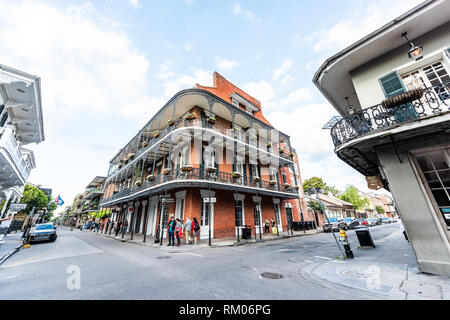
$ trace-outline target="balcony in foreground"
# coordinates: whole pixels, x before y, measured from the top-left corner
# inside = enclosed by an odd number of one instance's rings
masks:
[[[251,178],[247,176],[236,177],[231,173],[219,171],[209,173],[202,168],[193,168],[187,172],[180,169],[168,174],[159,174],[146,179],[146,180],[134,185],[130,188],[124,189],[117,192],[113,195],[102,199],[101,204],[102,206],[131,200],[136,198],[164,192],[166,188],[173,189],[180,187],[195,187],[206,188],[209,186],[216,189],[233,190],[239,190],[242,192],[248,192],[276,196],[284,198],[298,198],[299,194],[298,187],[272,180],[271,181],[259,179]]]

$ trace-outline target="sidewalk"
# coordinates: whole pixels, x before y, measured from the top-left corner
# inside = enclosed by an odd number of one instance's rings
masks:
[[[261,234],[261,240],[259,234],[257,234],[256,239],[254,233],[251,239],[239,239],[239,242],[235,237],[216,239],[211,239],[211,247],[236,246],[269,241],[315,234],[323,231],[319,228],[315,230],[299,231],[293,231],[293,234],[286,232],[281,232],[279,236],[268,234],[270,235]],[[143,242],[144,235],[140,234],[133,234],[133,240],[131,240],[131,233],[126,233],[123,240],[120,232],[116,238],[113,231],[109,236],[109,230],[107,235],[99,232],[94,233],[100,236],[109,237],[123,242],[127,242],[140,245],[152,247],[160,247],[160,243],[155,243],[154,237],[148,236],[146,238],[146,242]],[[202,239],[197,242],[197,245],[203,247],[208,247],[208,240]],[[185,244],[185,239],[183,238],[181,242],[181,246],[187,246],[192,248],[194,246]],[[163,241],[163,246],[168,245],[168,240],[166,236]],[[85,232],[93,232],[91,231],[82,231]]]
[[[5,236],[0,243],[0,265],[13,254],[19,250],[22,246],[23,243],[21,239],[22,233],[23,232],[19,232],[15,233],[11,233]],[[0,238],[2,237],[1,235]]]
[[[362,249],[355,249],[359,244],[356,236],[350,240],[355,258],[343,260],[335,259],[324,262],[309,265],[304,269],[309,273],[324,280],[339,284],[343,286],[359,289],[388,297],[392,299],[405,299],[409,300],[424,299],[450,299],[450,277],[437,276],[423,273],[419,270],[414,253],[411,246],[404,238],[402,232],[398,230],[375,242],[376,248]]]

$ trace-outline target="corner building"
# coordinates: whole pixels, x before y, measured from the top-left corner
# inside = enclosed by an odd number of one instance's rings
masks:
[[[263,116],[260,102],[237,87],[215,72],[212,88],[198,85],[194,88],[180,91],[167,102],[148,122],[111,160],[107,177],[102,187],[103,196],[99,206],[111,209],[113,222],[128,220],[128,232],[154,237],[166,232],[168,219],[172,214],[183,221],[187,217],[196,217],[201,226],[200,239],[208,239],[210,228],[212,239],[241,236],[243,226],[251,226],[253,237],[262,232],[265,219],[274,219],[280,231],[286,231],[293,221],[311,220],[308,215],[302,187],[297,155],[291,144],[290,137],[274,128]],[[216,198],[209,203],[209,197]]]

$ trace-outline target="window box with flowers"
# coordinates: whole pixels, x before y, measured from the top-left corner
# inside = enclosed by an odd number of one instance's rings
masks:
[[[214,173],[218,170],[214,167],[207,167],[206,170],[206,172],[210,173]]]
[[[170,118],[169,120],[168,118],[167,124],[168,122],[168,126],[173,126],[175,123],[175,119],[174,118]]]
[[[186,172],[191,171],[193,170],[193,166],[188,164],[189,165],[183,165],[181,168],[182,171]]]

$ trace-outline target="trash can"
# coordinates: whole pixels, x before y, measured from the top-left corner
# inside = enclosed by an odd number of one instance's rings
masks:
[[[243,225],[242,232],[242,239],[251,239],[251,227],[247,225],[245,225],[244,227]]]
[[[360,245],[361,248],[375,248],[375,246],[369,230],[368,227],[357,227],[354,229],[358,238]]]

